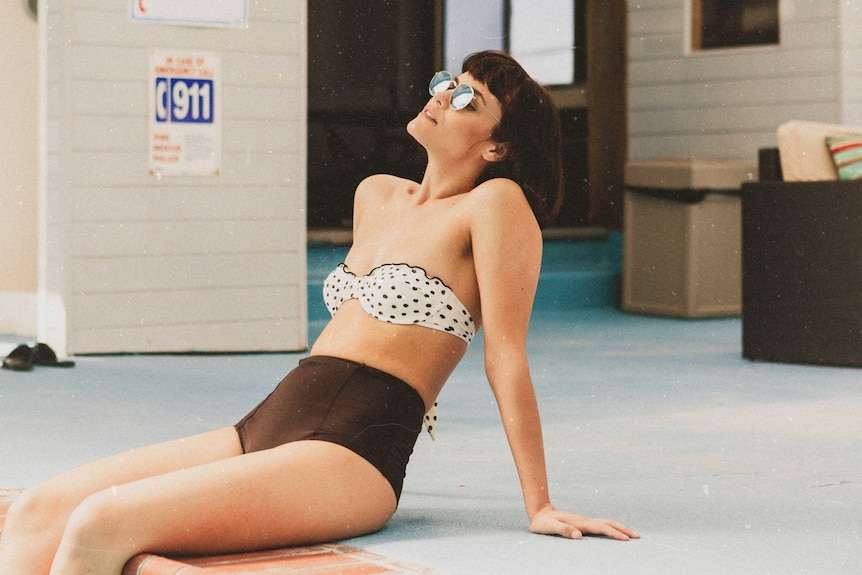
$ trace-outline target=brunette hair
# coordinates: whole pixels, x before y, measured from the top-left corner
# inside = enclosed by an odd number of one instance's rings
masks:
[[[507,145],[503,160],[490,165],[481,178],[482,181],[495,177],[507,177],[517,182],[522,188],[540,225],[545,226],[555,219],[563,199],[562,142],[559,115],[548,91],[528,75],[518,62],[507,53],[496,51],[485,51],[468,55],[461,69],[485,84],[502,105],[502,117],[493,134],[494,140]]]

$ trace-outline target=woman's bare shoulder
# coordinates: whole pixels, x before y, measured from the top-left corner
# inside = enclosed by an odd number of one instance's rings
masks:
[[[523,191],[520,185],[511,179],[505,178],[494,178],[485,181],[478,185],[473,191],[474,194],[486,196],[489,195],[497,196],[502,194],[507,195],[516,194],[523,195]]]
[[[475,221],[481,224],[510,224],[515,220],[521,225],[538,226],[531,208],[522,188],[515,181],[505,178],[496,178],[484,182],[475,188],[469,195]]]

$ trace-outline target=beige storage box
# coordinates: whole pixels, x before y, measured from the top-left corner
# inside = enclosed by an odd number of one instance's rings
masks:
[[[726,160],[681,159],[632,162],[626,166],[624,204],[622,309],[627,312],[692,318],[741,315],[741,183],[756,180],[756,166]]]

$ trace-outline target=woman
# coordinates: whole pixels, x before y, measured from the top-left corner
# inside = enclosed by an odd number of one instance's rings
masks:
[[[428,165],[421,184],[385,175],[368,177],[355,191],[354,242],[345,262],[328,277],[323,295],[334,316],[303,361],[266,400],[235,426],[110,457],[65,474],[25,492],[12,507],[0,543],[0,574],[43,573],[74,575],[81,573],[119,573],[127,560],[138,553],[211,554],[343,539],[380,530],[396,510],[404,470],[423,419],[479,327],[484,327],[485,365],[519,475],[531,531],[577,538],[586,532],[626,540],[638,535],[617,522],[583,517],[554,509],[549,500],[539,417],[525,350],[528,325],[540,268],[542,239],[538,222],[552,218],[560,202],[560,138],[558,117],[547,93],[507,54],[485,51],[466,58],[461,76],[439,73],[431,83],[429,102],[406,129],[428,152]],[[508,176],[489,178],[490,171]]]

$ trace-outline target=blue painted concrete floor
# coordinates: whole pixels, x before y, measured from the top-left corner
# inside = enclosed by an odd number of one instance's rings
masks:
[[[641,532],[642,540],[622,543],[596,538],[575,541],[529,534],[515,474],[490,391],[483,378],[481,337],[476,341],[441,396],[437,442],[421,436],[411,462],[399,511],[385,530],[347,543],[385,556],[453,574],[532,574],[593,573],[674,574],[859,573],[862,562],[862,370],[752,363],[741,358],[741,320],[680,320],[627,315],[610,308],[536,313],[529,343],[537,392],[542,406],[552,497],[558,506],[582,513],[616,518]],[[130,356],[78,357],[75,369],[14,373],[0,370],[0,487],[24,487],[74,465],[119,450],[234,423],[282,378],[302,354]],[[0,353],[6,354],[18,341],[0,337]]]

